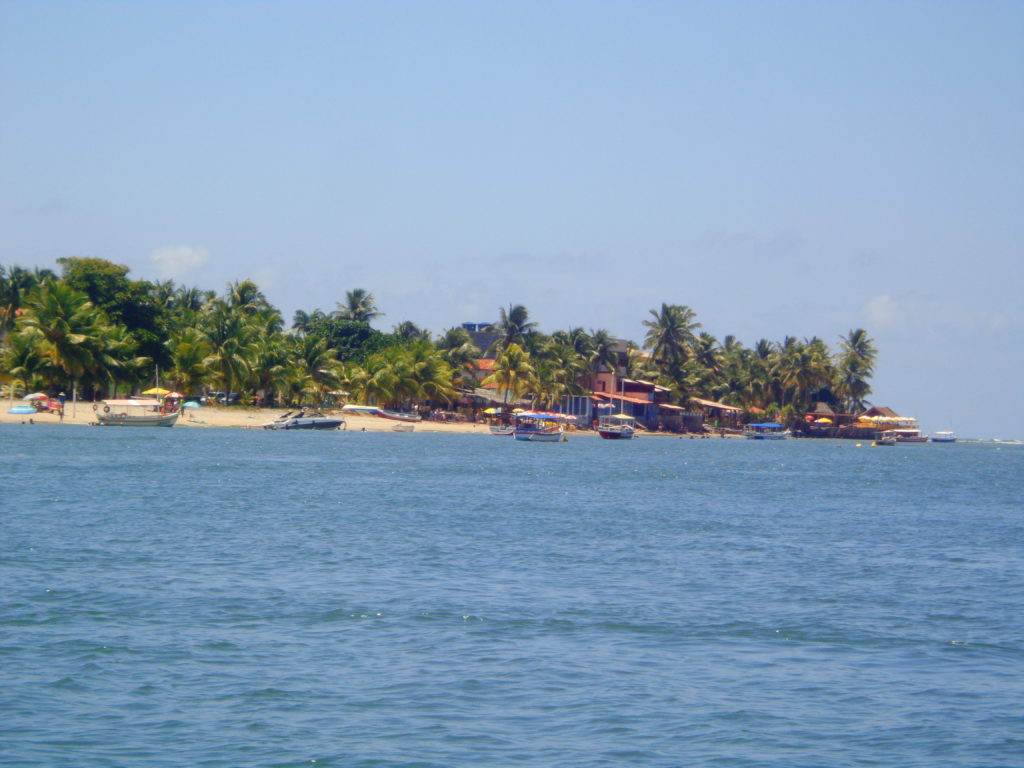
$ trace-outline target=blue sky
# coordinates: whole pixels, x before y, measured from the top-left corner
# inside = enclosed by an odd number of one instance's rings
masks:
[[[355,287],[371,291],[385,315],[375,324],[385,330],[406,319],[437,332],[465,321],[495,320],[499,307],[521,302],[546,332],[579,326],[642,341],[644,319],[663,302],[689,305],[710,334],[744,341],[819,336],[834,347],[840,334],[864,326],[880,349],[872,401],[918,417],[927,430],[953,427],[967,436],[1024,438],[1020,383],[1024,374],[1024,2],[360,2],[0,2],[0,263],[52,267],[61,256],[97,256],[130,266],[134,275],[221,290],[228,281],[252,277],[289,319],[296,309],[331,308]]]

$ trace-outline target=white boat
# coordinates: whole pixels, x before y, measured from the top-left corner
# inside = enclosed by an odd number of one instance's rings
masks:
[[[318,412],[307,413],[303,411],[285,413],[273,421],[262,425],[263,429],[278,430],[341,430],[347,428],[344,418],[330,417]]]
[[[896,436],[894,432],[890,430],[879,432],[876,440],[871,444],[874,446],[895,446],[896,442]]]
[[[762,440],[777,440],[788,439],[792,433],[782,425],[774,422],[760,423],[748,424],[744,429],[744,436],[749,439]]]
[[[93,405],[98,424],[102,426],[165,427],[173,427],[179,416],[178,410],[166,411],[162,400],[154,399],[109,399]]]
[[[947,430],[939,430],[934,433],[931,438],[931,441],[937,443],[951,443],[956,442],[957,436],[953,431]]]
[[[557,414],[537,412],[522,412],[514,415],[514,427],[513,436],[515,440],[521,441],[544,442],[563,442],[567,440],[563,424],[564,418]]]
[[[612,414],[614,415],[599,416],[599,421],[597,429],[599,436],[604,439],[634,439],[636,430],[635,427],[635,418],[624,414]]]
[[[506,425],[502,424],[489,424],[488,429],[490,434],[498,436],[512,436],[514,433],[514,426],[510,424]]]
[[[896,443],[926,443],[929,439],[927,435],[922,435],[919,429],[905,427],[891,430],[894,434]]]
[[[375,406],[352,404],[348,404],[342,407],[343,412],[357,413],[377,416],[381,418],[406,422],[419,422],[423,418],[417,413],[408,413],[392,411]]]

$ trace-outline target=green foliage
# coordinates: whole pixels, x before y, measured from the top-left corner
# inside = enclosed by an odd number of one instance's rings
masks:
[[[348,292],[336,311],[297,311],[287,332],[281,315],[251,279],[230,283],[221,295],[198,288],[130,280],[127,267],[95,258],[61,258],[62,278],[48,271],[0,267],[0,378],[15,391],[77,385],[98,391],[146,388],[158,364],[165,383],[192,395],[215,388],[282,403],[319,402],[342,388],[356,399],[391,407],[410,407],[422,402],[451,403],[463,388],[477,385],[472,375],[482,354],[464,328],[450,327],[434,342],[429,332],[406,320],[386,334],[368,325],[379,314],[373,295],[361,289]],[[495,385],[510,399],[531,395],[538,407],[553,407],[568,396],[584,394],[602,371],[654,382],[668,389],[671,401],[685,407],[692,398],[709,398],[768,413],[782,421],[795,422],[819,400],[844,413],[865,407],[878,352],[865,329],[855,329],[841,337],[835,353],[821,339],[788,337],[778,342],[761,339],[748,348],[731,335],[720,341],[702,329],[692,308],[665,302],[644,321],[646,354],[630,341],[625,346],[604,329],[584,331],[581,327],[541,334],[523,304],[499,309],[498,340],[489,352],[498,358],[485,383]]]

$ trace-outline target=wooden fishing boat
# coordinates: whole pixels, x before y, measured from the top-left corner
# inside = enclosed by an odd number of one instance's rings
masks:
[[[537,412],[524,412],[513,415],[514,425],[513,438],[518,441],[545,442],[563,442],[567,439],[564,428],[564,417],[556,414]]]
[[[156,399],[109,399],[93,405],[98,424],[102,426],[159,427],[173,427],[179,415],[177,410],[165,411],[163,401]]]
[[[636,430],[634,417],[623,414],[612,414],[614,415],[600,416],[597,430],[600,437],[604,439],[634,439]]]

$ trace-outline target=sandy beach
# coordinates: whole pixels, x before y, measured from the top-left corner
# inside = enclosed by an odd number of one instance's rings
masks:
[[[226,428],[257,429],[292,409],[278,409],[235,406],[229,407],[205,406],[197,410],[187,409],[184,416],[180,416],[174,428]],[[91,402],[80,402],[74,407],[70,402],[66,404],[63,422],[56,413],[39,413],[32,415],[9,414],[10,403],[4,402],[0,408],[0,423],[23,424],[61,424],[71,426],[89,426],[97,420]],[[366,414],[330,410],[323,413],[332,416],[342,416],[346,422],[346,429],[370,432],[391,431],[398,422]],[[474,434],[488,435],[487,423],[457,422],[453,423],[424,420],[415,423],[415,432],[424,433]],[[674,433],[641,431],[643,437],[691,437]],[[570,435],[596,437],[598,432],[591,430],[577,430],[570,428]],[[20,400],[15,400],[13,404],[24,405]]]
[[[234,407],[204,407],[197,410],[187,409],[185,415],[180,418],[174,428],[258,428],[285,413],[288,409]],[[66,404],[63,422],[56,413],[39,413],[32,415],[8,414],[10,404],[4,403],[0,412],[0,423],[39,424],[88,425],[97,421],[91,403]],[[486,425],[467,423],[447,423],[424,421],[415,423],[415,431],[422,432],[455,433],[487,433]],[[349,430],[390,431],[397,422],[370,415],[346,413],[344,417]],[[340,411],[326,411],[326,415],[341,415]],[[23,404],[16,399],[15,404]]]
[[[280,409],[212,406],[196,410],[188,409],[185,415],[179,418],[174,428],[236,428],[249,429],[258,428],[285,413],[289,409]],[[62,424],[72,426],[89,425],[97,420],[91,403],[79,403],[74,407],[67,402],[63,422],[55,413],[38,413],[34,415],[8,414],[10,404],[4,403],[0,412],[0,423],[30,424]],[[370,415],[336,411],[325,411],[325,415],[344,416],[347,430],[372,431],[390,431],[399,422]],[[449,423],[424,420],[415,424],[415,431],[423,433],[488,434],[486,423]],[[595,432],[583,430],[572,434],[596,436]],[[14,404],[23,404],[16,400]]]

